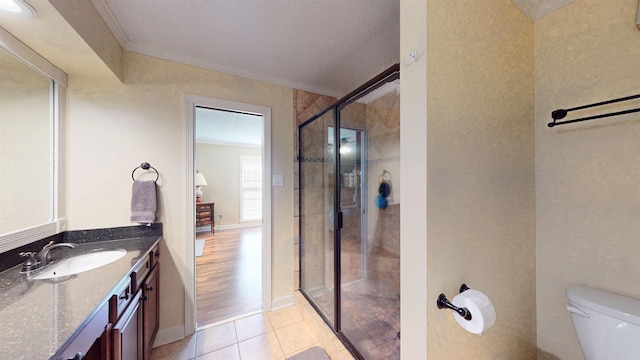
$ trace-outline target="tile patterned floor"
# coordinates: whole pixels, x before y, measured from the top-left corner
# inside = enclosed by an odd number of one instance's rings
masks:
[[[343,295],[343,315],[342,330],[345,335],[366,359],[400,360],[400,297],[392,298],[376,295],[360,294],[344,290]]]
[[[372,360],[400,360],[400,304],[399,293],[391,297],[385,286],[380,286],[377,281],[363,280],[342,287],[342,332],[358,350],[364,358]],[[334,291],[329,291],[313,298],[321,309],[333,309]],[[378,291],[383,287],[385,291]]]
[[[400,359],[400,308],[399,285],[399,271],[382,271],[377,264],[376,270],[364,271],[365,277],[347,284],[343,285],[341,295],[341,331],[363,357],[369,360],[395,360]],[[325,291],[321,289],[316,289],[308,293],[319,309],[330,319],[334,317],[334,308],[335,294],[333,289]],[[379,263],[394,258],[378,257],[374,259]],[[392,279],[386,282],[387,278]]]
[[[259,359],[275,360],[284,359],[314,346],[321,346],[314,331],[304,319],[303,314],[298,306],[290,306],[273,312],[261,313],[199,331],[185,339],[153,349],[151,360],[199,360],[220,359],[229,360],[242,359],[261,360]]]

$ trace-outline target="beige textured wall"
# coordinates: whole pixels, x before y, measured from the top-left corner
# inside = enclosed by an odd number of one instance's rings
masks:
[[[566,304],[566,287],[574,282],[640,298],[639,274],[640,232],[640,118],[638,114],[560,126],[549,129],[546,125],[550,120],[550,112],[558,108],[568,108],[638,93],[640,48],[640,33],[635,26],[635,16],[638,6],[637,0],[604,1],[578,0],[535,23],[536,145],[537,313],[538,343],[541,353],[564,359],[583,359]],[[640,107],[640,100],[605,109],[614,110]],[[587,110],[581,113],[572,113],[567,119],[604,112]]]
[[[116,39],[91,2],[84,0],[48,0],[51,4],[66,20],[91,48],[102,61],[113,73],[118,79],[123,80],[122,55],[123,51]]]
[[[196,169],[200,171],[207,181],[208,185],[202,187],[203,194],[202,201],[211,201],[215,202],[215,214],[216,224],[218,224],[220,214],[225,215],[219,225],[236,225],[240,223],[240,183],[241,167],[240,156],[248,156],[261,157],[261,148],[253,147],[245,147],[199,143],[196,147]]]
[[[427,351],[429,359],[536,359],[534,155],[534,127],[533,24],[510,0],[464,1],[437,0],[427,2],[427,240]],[[451,311],[438,310],[434,304],[440,292],[452,298],[463,283],[485,293],[493,302],[497,315],[496,325],[481,337],[465,331],[452,319]]]
[[[161,329],[183,325],[184,307],[183,285],[185,250],[186,195],[185,93],[272,107],[272,168],[274,173],[285,175],[285,180],[293,177],[291,165],[292,151],[292,93],[291,89],[179,64],[133,53],[126,53],[124,57],[124,83],[79,76],[69,76],[68,99],[67,149],[68,159],[68,224],[70,230],[126,226],[130,225],[131,170],[144,161],[151,163],[161,174],[159,182],[159,221],[164,224],[164,240],[161,244],[163,254],[161,274],[162,289],[172,289],[161,293]],[[290,250],[293,242],[293,187],[291,181],[285,181],[285,186],[272,189],[272,209],[278,216],[273,218],[272,247],[272,297],[276,298],[291,295],[292,289],[293,257]]]
[[[402,155],[400,162],[400,183],[405,195],[400,204],[402,216],[400,227],[400,247],[402,260],[400,264],[401,338],[401,356],[405,359],[427,359],[427,309],[426,305],[427,279],[427,150],[426,142],[427,124],[426,96],[427,92],[427,59],[425,55],[427,43],[426,39],[427,29],[427,0],[400,0],[400,52],[402,60],[406,60],[409,54],[414,51],[420,55],[414,64],[400,66],[401,77],[400,86],[401,91],[400,116],[400,151]]]
[[[109,41],[109,34],[104,34],[104,23],[96,28],[94,33],[86,32],[81,35],[66,21],[48,0],[31,0],[27,2],[37,10],[37,19],[28,19],[13,15],[7,11],[0,12],[0,23],[2,27],[26,45],[67,74],[74,75],[80,74],[91,77],[112,80],[117,80],[113,70],[104,61],[104,52],[99,56],[93,48],[85,42],[83,36],[101,40],[102,45],[110,44],[115,47],[103,50],[114,55],[113,60],[119,61],[116,54],[119,50],[118,42]],[[58,1],[59,5],[71,5],[65,1]],[[90,1],[82,1],[87,5],[91,5]]]

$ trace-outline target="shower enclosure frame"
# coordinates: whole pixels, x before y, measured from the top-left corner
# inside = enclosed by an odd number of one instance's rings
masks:
[[[298,189],[299,201],[298,205],[299,215],[299,260],[300,277],[298,285],[298,289],[324,321],[354,356],[359,359],[364,359],[359,351],[342,331],[341,300],[342,283],[341,278],[341,230],[343,226],[343,215],[340,204],[341,200],[340,177],[342,176],[340,166],[341,162],[339,149],[341,124],[340,119],[340,111],[350,104],[385,84],[400,78],[400,64],[395,64],[380,74],[340,99],[308,120],[298,126],[297,142],[298,152],[298,176],[299,184]],[[334,289],[333,307],[334,317],[330,320],[318,306],[313,298],[302,288],[303,274],[303,207],[302,148],[302,129],[333,110],[333,141],[334,147],[333,160],[335,165],[334,169],[333,200],[333,263],[333,285]],[[366,131],[361,131],[364,135],[364,142],[366,147]],[[366,169],[366,162],[363,162],[363,169]],[[365,197],[361,196],[360,203]]]

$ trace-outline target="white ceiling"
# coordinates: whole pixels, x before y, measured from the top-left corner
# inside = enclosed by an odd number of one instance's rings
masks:
[[[531,20],[535,21],[565,6],[574,1],[575,0],[512,0],[515,4],[519,6],[523,13],[525,13]]]
[[[262,145],[262,140],[263,136],[262,129],[263,121],[262,116],[235,112],[197,107],[195,112],[196,134],[196,143],[216,144],[221,145],[258,147]]]
[[[227,73],[338,97],[346,94],[399,60],[399,0],[90,0],[107,24],[124,49]],[[114,74],[100,59],[47,0],[29,0],[39,14],[36,20],[13,16],[0,10],[0,25],[33,49],[70,74],[80,74],[112,79]],[[536,20],[568,4],[574,0],[513,0],[532,20]],[[69,7],[84,5],[87,0],[69,0]]]
[[[399,49],[399,0],[90,0],[107,24],[122,47],[126,50],[294,88],[340,97],[351,91],[400,60]],[[38,21],[30,21],[0,12],[0,24],[33,48],[67,71],[94,74],[102,68],[108,73],[108,68],[96,62],[97,57],[87,56],[87,47],[60,16],[54,16],[55,11],[46,0],[30,0],[38,12]],[[511,0],[534,21],[570,3],[575,0]],[[56,31],[47,30],[54,23]],[[64,45],[65,51],[57,51]]]
[[[395,63],[399,63],[399,0],[159,0],[91,0],[124,49],[135,52],[294,88],[335,96],[345,95]]]
[[[126,50],[258,80],[332,96],[341,97],[400,60],[399,49],[399,0],[91,0],[121,45]],[[511,0],[534,22],[575,0]]]

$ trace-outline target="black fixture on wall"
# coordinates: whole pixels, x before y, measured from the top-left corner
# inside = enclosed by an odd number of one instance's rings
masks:
[[[156,174],[156,179],[153,181],[157,182],[159,178],[159,172],[152,166],[147,162],[143,162],[140,166],[136,167],[132,172],[131,176],[133,181],[135,181],[136,180],[134,175],[137,169],[141,169],[146,170],[153,169],[153,170]]]
[[[556,121],[567,117],[568,112],[606,105],[640,98],[640,94],[619,98],[605,101],[576,107],[568,109],[558,109],[552,112],[551,114],[553,121],[547,124],[551,128],[557,125],[561,125],[578,122],[603,118],[627,114],[631,113],[640,112],[640,108],[638,108],[609,113],[591,116],[576,119],[561,121]]]
[[[465,307],[458,307],[451,303],[447,298],[445,294],[441,293],[437,300],[437,309],[451,309],[466,320],[470,321],[472,318],[471,312]],[[463,283],[460,288],[459,292],[461,293],[469,289],[467,285]]]

